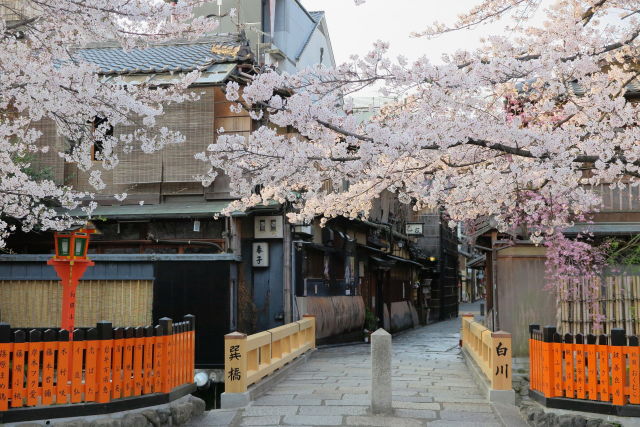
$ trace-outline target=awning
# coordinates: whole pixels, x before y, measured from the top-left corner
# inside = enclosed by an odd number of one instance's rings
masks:
[[[320,251],[327,253],[337,253],[341,252],[338,249],[331,247],[311,242],[305,242],[300,242],[298,243],[302,245],[306,248],[312,249]]]
[[[370,259],[371,259],[377,264],[379,268],[384,269],[388,269],[392,268],[395,264],[396,262],[393,260],[385,259],[370,255]]]
[[[467,267],[470,268],[480,268],[484,267],[486,260],[486,254],[485,256],[484,254],[472,259],[467,262]]]
[[[355,245],[360,248],[368,250],[377,254],[379,254],[383,256],[386,256],[387,254],[385,251],[365,245],[357,243],[359,244]]]
[[[564,231],[565,234],[572,234],[585,233],[589,232],[598,235],[621,235],[640,234],[640,223],[636,222],[618,223],[614,223],[598,222],[600,223],[586,224],[577,224],[569,228]]]
[[[211,217],[219,213],[229,205],[230,201],[227,200],[211,201],[180,203],[163,203],[159,204],[103,206],[98,206],[91,215],[94,219],[102,217],[110,219],[130,220],[158,218],[176,218],[180,219],[189,218],[200,218]],[[73,216],[80,217],[87,217],[86,213],[80,209],[75,209],[70,211],[61,211],[61,213],[68,213]]]
[[[109,76],[105,77],[104,82],[112,82],[110,83],[120,82],[127,85],[135,85],[143,83],[147,83],[151,85],[156,85],[171,84],[179,82],[184,76],[167,73],[160,73],[156,74],[132,74]],[[214,84],[223,82],[231,73],[236,67],[237,63],[222,63],[220,64],[214,64],[205,70],[201,72],[200,77],[193,83],[197,85],[206,84]]]
[[[410,264],[412,264],[419,267],[423,267],[423,265],[418,262],[408,259],[391,255],[388,255],[389,258],[393,260]]]

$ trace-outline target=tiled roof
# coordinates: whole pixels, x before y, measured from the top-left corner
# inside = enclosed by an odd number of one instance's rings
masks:
[[[178,72],[189,72],[197,69],[202,70],[216,63],[240,62],[251,58],[251,53],[244,37],[236,34],[221,34],[189,42],[177,42],[170,44],[161,44],[142,49],[135,49],[126,51],[120,47],[109,45],[78,50],[78,56],[83,60],[98,65],[102,74],[136,74]]]
[[[320,21],[325,14],[325,12],[323,11],[312,11],[308,12],[312,19],[317,23]]]

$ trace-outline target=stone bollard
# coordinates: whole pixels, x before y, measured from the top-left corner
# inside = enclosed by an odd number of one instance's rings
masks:
[[[392,412],[392,388],[391,381],[392,337],[388,332],[381,328],[371,334],[372,385],[371,396],[371,406],[373,414],[388,414]]]

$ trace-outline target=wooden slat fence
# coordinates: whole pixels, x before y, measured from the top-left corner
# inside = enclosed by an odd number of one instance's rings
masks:
[[[6,411],[12,408],[91,402],[106,403],[117,399],[154,393],[167,393],[176,387],[193,382],[194,366],[195,316],[187,315],[182,322],[175,323],[169,318],[160,319],[159,325],[133,328],[113,328],[110,322],[99,322],[95,328],[75,329],[72,338],[67,330],[11,330],[9,323],[0,323],[0,411]]]
[[[630,334],[640,335],[640,275],[637,270],[627,271],[619,270],[616,275],[612,270],[611,275],[593,279],[584,279],[576,289],[570,289],[566,284],[561,286],[557,317],[560,332],[574,334],[601,334],[608,333],[614,328],[623,328]],[[601,319],[595,323],[594,319]]]
[[[560,335],[553,326],[540,329],[537,325],[530,325],[530,389],[538,391],[548,398],[559,397],[609,402],[615,405],[640,404],[640,349],[638,336],[626,336],[624,329],[613,328],[610,335],[594,335],[570,334]]]

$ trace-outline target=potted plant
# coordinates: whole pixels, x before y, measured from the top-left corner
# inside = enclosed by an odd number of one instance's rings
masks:
[[[365,316],[365,320],[364,327],[365,325],[364,334],[364,341],[370,344],[370,335],[377,329],[378,321],[377,317],[373,314],[370,310],[366,309]]]

